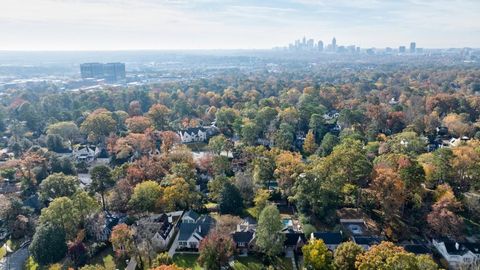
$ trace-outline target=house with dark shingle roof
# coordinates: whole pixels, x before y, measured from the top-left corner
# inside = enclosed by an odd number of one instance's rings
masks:
[[[416,255],[431,255],[432,253],[432,252],[426,245],[420,244],[407,244],[402,247],[407,251]]]
[[[371,246],[375,245],[380,244],[382,240],[380,237],[376,236],[360,236],[356,235],[351,237],[352,241],[357,244],[364,248],[365,250],[369,250]]]
[[[236,246],[238,253],[243,254],[247,253],[254,248],[255,243],[255,235],[257,223],[254,219],[247,217],[241,223],[237,225],[236,231],[232,232],[231,236]]]
[[[182,217],[180,227],[179,225],[178,240],[177,238],[178,243],[177,250],[197,250],[201,241],[206,237],[215,224],[215,220],[211,217],[207,215],[199,215],[193,211],[187,211]]]
[[[282,231],[282,232],[285,236],[284,245],[284,250],[286,254],[287,257],[291,257],[295,253],[301,253],[301,249],[307,242],[307,240],[304,233],[299,231],[296,231],[292,229],[287,229]]]
[[[334,251],[343,241],[343,236],[342,232],[314,232],[313,234],[312,232],[310,239],[321,239],[325,243],[329,250]]]
[[[479,269],[480,265],[480,244],[460,243],[452,241],[446,240],[445,241],[432,239],[433,245],[441,255],[448,263],[449,267],[453,269]]]

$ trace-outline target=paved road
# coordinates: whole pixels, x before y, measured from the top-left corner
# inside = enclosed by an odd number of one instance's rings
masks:
[[[27,259],[28,259],[29,255],[28,248],[26,247],[21,249],[20,249],[4,258],[0,261],[0,270],[22,270]]]

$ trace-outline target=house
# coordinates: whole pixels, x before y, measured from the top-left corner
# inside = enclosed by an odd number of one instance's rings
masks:
[[[172,216],[168,216],[167,214],[161,214],[159,215],[154,215],[139,219],[136,223],[134,227],[136,234],[140,239],[142,241],[148,241],[155,249],[159,250],[163,250],[167,249],[167,247],[174,233],[174,226]]]
[[[366,250],[369,250],[371,246],[379,244],[382,241],[380,237],[376,236],[366,236],[354,235],[356,236],[352,236],[351,239],[352,241]]]
[[[257,223],[254,219],[250,217],[247,217],[243,219],[241,223],[237,225],[237,231],[243,231],[252,230],[256,230]]]
[[[126,221],[126,215],[122,214],[112,213],[108,211],[104,211],[99,213],[95,215],[87,221],[86,228],[87,233],[94,241],[101,242],[105,242],[109,241],[110,237],[113,227]]]
[[[392,97],[389,102],[390,105],[395,105],[399,103],[396,99],[395,97]]]
[[[208,233],[215,224],[215,220],[211,217],[207,215],[200,215],[193,211],[188,211],[182,216],[177,239],[178,243],[177,250],[182,251],[180,250],[196,251],[198,250],[199,244]]]
[[[181,130],[177,132],[179,136],[182,143],[183,143],[206,142],[209,138],[218,134],[219,133],[218,129],[214,126],[208,126],[210,127],[205,127],[189,128],[185,130]]]
[[[311,233],[310,239],[314,239],[318,240],[321,239],[325,243],[329,250],[334,251],[343,241],[343,236],[342,232],[315,232]]]
[[[327,121],[331,120],[336,119],[339,117],[339,112],[335,110],[332,110],[322,115],[322,118]]]
[[[361,246],[366,250],[370,249],[371,246],[378,244],[383,240],[378,236],[370,230],[366,223],[364,219],[340,219],[340,222],[344,228],[346,233],[350,236],[350,239],[355,243]]]
[[[77,162],[84,162],[89,163],[94,161],[99,155],[102,151],[99,147],[87,145],[82,145],[74,147],[72,154],[74,158]]]
[[[448,136],[449,132],[447,127],[443,126],[439,126],[441,127],[437,127],[436,130],[437,135],[442,136]]]
[[[433,245],[441,255],[447,262],[450,269],[479,269],[477,268],[480,264],[480,259],[479,255],[480,247],[478,244],[464,244],[452,241],[447,241],[437,240],[433,239]],[[470,246],[470,248],[467,247]]]
[[[232,239],[234,242],[237,250],[239,254],[244,254],[246,253],[254,247],[255,231],[251,230],[246,230],[248,231],[236,231],[231,234]]]
[[[0,183],[0,194],[8,194],[17,193],[21,193],[21,184],[16,182],[10,181],[3,181],[1,182]]]
[[[243,254],[248,253],[254,246],[256,227],[257,223],[254,219],[246,217],[241,223],[237,225],[236,231],[230,234],[236,246],[238,253]]]
[[[304,233],[302,232],[296,231],[292,229],[286,229],[288,230],[284,230],[281,232],[285,235],[284,246],[284,251],[286,255],[286,257],[293,257],[295,253],[301,253],[301,249],[306,243],[307,245],[307,240]]]
[[[432,255],[432,251],[426,245],[420,244],[407,244],[402,247],[408,252],[412,253],[416,255]]]

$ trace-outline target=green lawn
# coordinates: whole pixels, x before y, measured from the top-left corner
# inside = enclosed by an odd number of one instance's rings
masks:
[[[185,268],[189,268],[193,270],[202,270],[202,267],[197,263],[198,255],[196,254],[176,254],[172,257],[174,262],[177,266]]]
[[[235,261],[234,268],[233,266],[234,270],[259,270],[264,269],[264,266],[259,258],[251,256],[247,256],[249,257],[238,257]]]
[[[262,263],[262,261],[259,257],[255,256],[250,256],[246,257],[240,257],[236,258],[234,266],[234,270],[258,270],[265,269],[267,266]],[[292,270],[293,268],[292,264],[290,259],[281,257],[282,258],[276,258],[273,263],[273,265],[275,269],[284,270]]]

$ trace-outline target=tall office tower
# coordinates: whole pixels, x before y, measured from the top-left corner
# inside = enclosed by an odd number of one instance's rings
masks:
[[[332,50],[335,52],[337,50],[337,46],[336,39],[335,36],[332,40]]]
[[[81,77],[85,79],[85,78],[106,79],[107,81],[114,82],[120,80],[125,79],[125,63],[109,63],[105,64],[99,63],[85,63],[80,65]]]
[[[416,43],[415,42],[411,42],[410,45],[410,53],[414,54],[416,51]]]
[[[405,53],[406,51],[406,47],[404,46],[400,46],[399,49],[399,53]]]
[[[305,47],[306,45],[306,38],[304,35],[302,42],[302,46]]]
[[[95,78],[100,79],[98,78],[103,78],[103,64],[99,63],[85,63],[80,65],[81,77],[85,79],[86,78]]]
[[[125,79],[125,64],[123,63],[106,63],[104,66],[104,78],[108,81],[116,81],[120,80]]]
[[[311,50],[314,48],[314,40],[312,39],[308,39],[307,43],[307,47],[310,51]]]
[[[318,43],[317,47],[320,52],[322,52],[324,50],[324,46],[323,41],[319,40]]]

